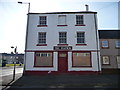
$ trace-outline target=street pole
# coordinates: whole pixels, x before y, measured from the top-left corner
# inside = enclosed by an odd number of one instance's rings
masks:
[[[15,49],[14,50],[13,55],[13,57],[15,52],[14,62],[13,60],[14,65],[13,74],[13,82],[15,79],[15,73],[16,69],[15,71],[16,65],[16,61],[17,49],[17,45]],[[14,47],[12,46],[11,48],[13,49]]]
[[[24,62],[24,66],[23,75],[25,72],[26,60],[26,56],[27,44],[28,31],[28,24],[29,26],[28,22],[29,24],[29,19],[30,7],[30,2],[17,2],[20,4],[28,4],[28,9],[27,20],[26,33],[26,37],[25,50]]]

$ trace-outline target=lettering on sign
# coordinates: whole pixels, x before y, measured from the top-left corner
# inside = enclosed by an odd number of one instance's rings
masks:
[[[54,46],[54,50],[58,51],[62,50],[66,50],[67,51],[72,50],[72,46]]]

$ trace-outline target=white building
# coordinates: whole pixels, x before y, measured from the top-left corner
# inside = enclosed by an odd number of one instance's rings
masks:
[[[61,12],[41,13],[29,13],[28,16],[28,29],[25,54],[25,59],[26,57],[25,64],[25,73],[40,73],[38,74],[47,73],[70,73],[75,72],[73,73],[90,72],[97,72],[101,71],[100,61],[99,44],[96,15],[97,13],[98,12],[83,11],[81,12]]]

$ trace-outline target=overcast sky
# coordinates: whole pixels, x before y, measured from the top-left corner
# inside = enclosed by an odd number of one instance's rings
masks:
[[[30,2],[31,6],[30,8],[30,12],[37,13],[48,12],[52,12],[75,11],[85,11],[85,4],[88,4],[89,6],[89,10],[98,12],[97,17],[98,15],[98,29],[118,29],[118,1],[120,0],[99,0],[101,1],[95,0],[86,0],[87,2],[83,2],[81,1],[86,1],[84,0],[0,0],[0,43],[1,41],[0,48],[0,53],[9,53],[12,51],[11,46],[17,46],[18,48],[18,53],[24,53],[25,42],[26,28],[27,19],[28,5],[26,4],[20,4],[16,3],[19,1],[26,2]],[[91,1],[93,2],[89,2],[87,1]]]

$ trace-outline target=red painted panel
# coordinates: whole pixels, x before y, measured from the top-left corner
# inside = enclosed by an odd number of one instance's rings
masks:
[[[71,75],[69,74],[74,75],[72,74],[81,75],[88,75],[101,74],[103,72],[97,71],[67,71],[66,73],[62,73],[55,71],[50,72],[52,73],[47,73],[50,71],[31,71],[27,70],[22,74],[27,75],[49,75],[47,74],[53,75],[57,75],[62,74],[67,75],[67,74]]]
[[[63,73],[68,71],[68,52],[58,52],[58,72],[59,72]]]

